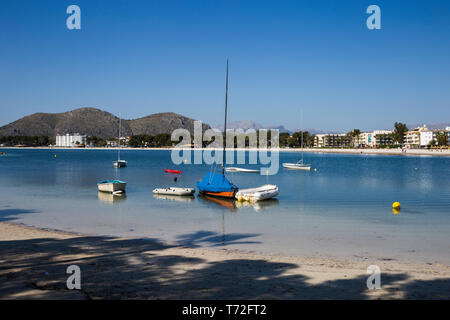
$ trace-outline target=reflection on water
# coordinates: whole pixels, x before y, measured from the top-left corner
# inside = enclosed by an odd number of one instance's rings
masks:
[[[279,204],[279,200],[275,198],[271,198],[273,199],[269,199],[261,201],[256,202],[242,201],[243,202],[236,201],[236,207],[239,208],[251,207],[257,212],[258,212],[262,210],[278,206]]]
[[[225,199],[205,196],[203,195],[198,195],[198,199],[206,203],[211,203],[216,206],[225,208],[230,210],[234,212],[238,209],[243,208],[253,208],[257,212],[266,209],[275,207],[279,205],[279,200],[274,198],[256,202],[252,202],[246,201],[241,202],[231,199]]]
[[[115,194],[104,192],[98,191],[98,199],[103,202],[112,204],[113,203],[124,201],[127,198],[126,193]]]
[[[210,203],[215,205],[217,207],[221,207],[234,211],[236,210],[236,201],[232,199],[225,199],[213,197],[211,197],[199,194],[198,199],[202,202],[206,204]]]
[[[167,195],[157,194],[153,194],[153,197],[156,199],[165,200],[169,200],[183,202],[192,202],[194,199],[195,201],[195,196],[183,196]]]

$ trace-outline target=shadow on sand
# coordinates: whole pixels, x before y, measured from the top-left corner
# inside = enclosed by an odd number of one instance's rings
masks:
[[[72,237],[59,239],[45,238],[11,241],[0,241],[0,298],[93,299],[91,298],[124,299],[132,298],[143,299],[364,299],[369,298],[366,286],[366,275],[354,278],[325,281],[318,283],[311,283],[309,277],[302,275],[301,266],[289,263],[277,263],[265,260],[243,259],[235,259],[212,261],[197,257],[189,257],[155,239],[144,240],[122,239],[106,237]],[[389,298],[401,291],[403,297],[409,299],[432,298],[448,299],[450,295],[450,279],[428,281],[414,281],[405,273],[382,275],[383,293],[379,298]],[[67,276],[66,268],[74,263],[81,268],[82,290],[67,290],[66,285]],[[220,234],[214,234],[207,231],[185,235],[180,238],[188,244],[196,244],[199,240],[214,243],[220,238]],[[236,239],[251,238],[253,235],[235,235]]]

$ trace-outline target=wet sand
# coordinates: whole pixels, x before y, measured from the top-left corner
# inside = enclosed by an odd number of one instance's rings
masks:
[[[156,239],[142,239],[89,236],[52,230],[44,230],[11,223],[0,222],[0,299],[7,299],[450,299],[450,267],[442,264],[416,264],[382,260],[372,261],[363,257],[352,260],[270,255],[226,249],[211,249],[171,246]],[[81,290],[68,290],[66,286],[66,268],[74,264],[81,268]],[[378,265],[381,271],[381,289],[369,290],[366,283],[368,277],[367,270],[368,265]]]

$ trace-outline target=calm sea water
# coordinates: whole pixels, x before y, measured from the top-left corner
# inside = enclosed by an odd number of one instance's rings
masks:
[[[267,183],[279,185],[280,193],[277,199],[252,205],[198,198],[172,198],[156,197],[151,193],[154,188],[174,185],[192,187],[211,167],[206,165],[172,165],[169,151],[122,150],[122,158],[129,162],[129,167],[115,170],[111,164],[118,154],[113,150],[40,150],[6,149],[7,156],[0,156],[0,221],[13,221],[35,226],[100,235],[146,237],[189,246],[223,247],[278,254],[325,256],[368,259],[395,259],[408,261],[450,263],[450,158],[425,156],[346,155],[313,153],[304,153],[305,161],[312,164],[318,171],[305,172],[289,171],[281,168],[277,175],[268,177],[255,174],[229,174],[229,178],[242,189]],[[128,183],[126,196],[120,197],[98,193],[96,183],[102,179],[119,178]],[[299,153],[280,153],[280,162],[297,162]],[[184,171],[177,182],[173,181],[174,175],[163,173],[165,167]],[[391,206],[395,200],[402,203],[401,214],[393,214]]]

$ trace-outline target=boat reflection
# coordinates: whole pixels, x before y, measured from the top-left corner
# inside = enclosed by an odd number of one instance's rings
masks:
[[[232,211],[236,211],[236,201],[233,199],[229,199],[212,197],[199,194],[198,197],[198,199],[207,203],[212,203],[219,206],[226,208]]]
[[[98,199],[103,202],[113,204],[111,203],[115,203],[123,201],[127,199],[126,193],[115,194],[104,192],[98,191]]]
[[[253,208],[257,212],[265,210],[274,207],[278,206],[279,200],[274,198],[256,202],[243,201],[241,202],[236,200],[230,199],[226,199],[204,196],[206,195],[198,195],[199,200],[210,203],[213,203],[217,205],[228,209],[234,212],[238,209],[243,208]]]
[[[236,207],[239,208],[251,207],[257,212],[264,210],[269,208],[278,206],[279,202],[278,199],[277,199],[271,198],[273,199],[269,199],[261,201],[256,202],[242,201],[236,201]]]
[[[181,196],[169,195],[153,194],[153,197],[156,199],[166,200],[170,200],[182,202],[192,202],[194,199],[195,201],[195,196]]]

